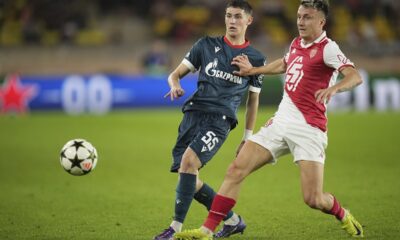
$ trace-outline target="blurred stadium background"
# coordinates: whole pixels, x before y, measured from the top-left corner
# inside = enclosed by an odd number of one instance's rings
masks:
[[[106,76],[100,87],[96,83],[94,89],[100,89],[100,98],[108,98],[112,107],[137,105],[129,103],[137,92],[115,92],[115,80],[121,80],[121,75],[125,76],[124,80],[141,79],[165,79],[168,72],[180,62],[195,40],[204,35],[224,35],[224,11],[225,1],[203,0],[150,0],[144,1],[118,0],[114,1],[102,0],[69,1],[61,0],[0,0],[0,77],[1,82],[10,74],[16,74],[22,81],[53,80],[58,75],[59,85],[51,90],[62,88],[59,92],[52,91],[39,101],[41,91],[33,93],[28,104],[32,109],[41,108],[59,108],[63,103],[56,103],[57,95],[62,96],[66,87],[62,86],[67,78],[74,74],[75,80],[72,85],[76,85],[76,74],[85,76],[83,81],[87,81],[94,75]],[[367,110],[371,104],[383,110],[400,108],[400,88],[399,84],[400,62],[400,2],[393,0],[336,0],[331,2],[331,12],[327,28],[329,36],[339,43],[346,55],[355,62],[358,68],[364,70],[368,86],[354,97],[344,94],[338,102],[340,108],[348,108],[349,103],[357,99],[355,105]],[[283,56],[291,40],[297,35],[296,22],[297,1],[287,0],[251,0],[255,10],[255,23],[249,28],[248,39],[271,60]],[[268,82],[265,87],[267,94],[262,103],[267,104],[275,104],[279,101],[281,86],[275,82],[272,91]],[[118,99],[126,99],[129,94],[132,98],[118,105]],[[110,86],[109,93],[103,94],[104,85]],[[163,105],[168,103],[159,102],[155,105]],[[332,104],[332,108],[337,108],[338,104]],[[71,92],[78,91],[73,86]],[[42,91],[46,87],[38,86]]]
[[[145,55],[152,50],[165,51],[168,55],[166,72],[180,61],[194,40],[204,35],[224,35],[224,11],[225,1],[203,0],[118,0],[114,1],[104,0],[50,0],[0,0],[0,41],[1,51],[0,72],[4,74],[17,71],[23,74],[114,73],[138,74],[146,72]],[[328,33],[360,67],[373,72],[398,72],[400,68],[398,58],[400,54],[400,3],[395,0],[330,0],[332,10],[328,26]],[[291,0],[251,0],[255,10],[255,23],[249,28],[248,39],[271,59],[282,56],[286,47],[297,33],[295,21],[298,2]]]
[[[0,0],[0,239],[149,239],[168,223],[171,215],[176,176],[168,173],[171,152],[181,115],[179,107],[184,99],[172,103],[163,97],[168,90],[167,75],[182,59],[196,39],[204,35],[224,35],[224,8],[226,1],[212,0]],[[339,94],[330,102],[328,163],[326,174],[326,184],[355,214],[365,226],[367,239],[400,239],[400,191],[398,149],[400,130],[400,0],[331,0],[331,13],[327,29],[329,36],[339,43],[345,54],[354,61],[362,73],[364,84],[353,91]],[[236,207],[251,226],[243,239],[337,239],[346,237],[330,218],[310,210],[303,204],[298,183],[298,172],[288,156],[270,171],[269,167],[251,177],[244,187],[242,199]],[[292,38],[297,35],[295,22],[298,0],[250,0],[255,10],[255,21],[248,31],[248,39],[271,60],[283,56]],[[86,138],[98,148],[99,164],[94,172],[84,177],[73,177],[63,172],[58,162],[59,149],[71,138]],[[210,165],[202,171],[202,176],[217,188],[241,138],[243,127],[239,125]],[[257,128],[274,112],[282,94],[281,76],[267,76],[264,82]],[[198,227],[206,212],[194,203],[186,227]],[[195,89],[196,75],[191,75],[181,81],[188,94]],[[243,123],[243,110],[238,119]]]

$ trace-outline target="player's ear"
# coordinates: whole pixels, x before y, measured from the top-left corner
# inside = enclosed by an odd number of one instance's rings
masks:
[[[323,28],[326,24],[326,18],[323,18],[320,23]]]
[[[319,14],[320,20],[320,24],[323,28],[326,24],[326,19],[325,15],[322,14],[324,13],[319,12],[320,16]]]
[[[249,15],[248,19],[247,24],[248,25],[252,24],[253,20],[253,16]]]

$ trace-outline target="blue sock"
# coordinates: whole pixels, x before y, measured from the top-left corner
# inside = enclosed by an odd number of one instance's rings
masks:
[[[180,173],[180,176],[178,184],[176,189],[175,212],[174,220],[183,223],[184,221],[195,193],[196,185],[196,180],[197,176],[193,174],[184,173]]]
[[[208,211],[211,209],[211,206],[214,198],[216,194],[214,190],[209,186],[205,183],[203,185],[198,192],[194,195],[194,199],[206,207]],[[230,211],[229,212],[225,218],[223,219],[224,221],[232,217],[233,213],[234,212]]]

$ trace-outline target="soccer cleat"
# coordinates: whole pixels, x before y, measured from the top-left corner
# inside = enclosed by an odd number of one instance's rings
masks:
[[[212,240],[213,238],[213,237],[208,235],[205,233],[200,229],[195,229],[193,230],[186,230],[175,234],[174,236],[174,240]]]
[[[173,235],[175,234],[175,230],[171,227],[170,227],[166,229],[161,233],[153,238],[153,240],[173,240]]]
[[[346,230],[351,236],[356,237],[363,237],[363,230],[362,226],[354,217],[349,211],[345,209],[346,213],[345,212],[345,216],[342,221],[342,228]]]
[[[239,233],[243,234],[244,231],[246,227],[246,225],[242,218],[239,215],[239,223],[235,225],[228,225],[224,224],[222,229],[213,236],[216,238],[226,238],[232,235]]]

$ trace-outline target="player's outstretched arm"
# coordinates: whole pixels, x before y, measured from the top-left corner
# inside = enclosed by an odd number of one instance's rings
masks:
[[[328,103],[330,100],[336,93],[350,90],[354,88],[362,83],[362,79],[359,73],[354,67],[350,66],[348,66],[340,70],[340,71],[344,76],[344,77],[341,81],[330,87],[325,89],[321,89],[317,91],[316,90],[315,97],[317,102],[322,103]]]
[[[163,97],[170,97],[171,101],[184,95],[185,91],[184,90],[181,86],[180,84],[180,80],[190,72],[190,69],[185,65],[181,63],[169,76],[168,79],[168,83],[170,87],[170,91]]]
[[[252,135],[256,122],[259,103],[259,93],[249,91],[246,103],[245,127],[245,130],[244,135],[242,141],[238,147],[236,152],[236,156],[238,154],[242,147],[245,141],[246,140]]]
[[[257,75],[264,74],[269,75],[280,74],[285,72],[286,70],[286,64],[283,58],[278,59],[266,65],[258,67],[253,67],[250,62],[247,56],[245,55],[242,55],[238,56],[233,59],[231,64],[234,65],[238,66],[240,70],[238,71],[234,71],[233,73],[240,76]]]

